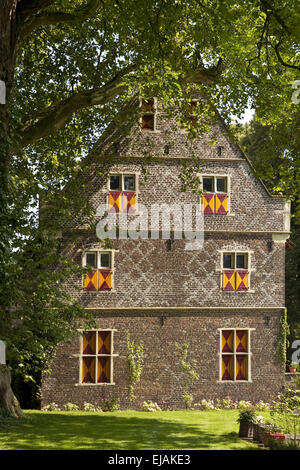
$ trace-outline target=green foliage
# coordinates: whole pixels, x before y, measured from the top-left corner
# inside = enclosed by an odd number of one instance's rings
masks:
[[[143,411],[151,412],[162,411],[161,407],[155,402],[151,401],[153,400],[143,401]]]
[[[120,407],[120,399],[118,398],[113,398],[109,399],[107,398],[103,398],[99,400],[100,409],[104,412],[109,412],[118,411]]]
[[[142,344],[136,346],[134,341],[130,339],[130,335],[127,331],[126,340],[126,353],[127,361],[129,369],[129,380],[128,378],[129,383],[128,387],[129,395],[129,400],[130,402],[135,399],[134,390],[136,386],[140,381],[143,368],[144,360],[144,349]]]
[[[70,402],[66,403],[63,407],[64,411],[77,411],[79,410],[79,406]]]
[[[187,357],[188,353],[189,345],[186,343],[181,344],[175,343],[176,348],[179,352],[180,356],[179,363],[180,361],[181,370],[183,378],[183,388],[184,386],[183,398],[187,409],[191,408],[194,400],[193,395],[191,391],[191,387],[192,387],[195,381],[199,379],[199,376],[195,369],[197,365],[197,361],[193,360],[189,362]]]
[[[3,37],[2,46],[12,47],[1,54],[0,62],[1,79],[7,76],[7,105],[0,105],[0,261],[0,337],[7,341],[9,363],[27,380],[34,379],[36,373],[48,365],[58,343],[76,334],[77,318],[85,318],[85,312],[61,287],[64,281],[81,275],[77,267],[58,260],[59,269],[52,271],[57,252],[51,246],[50,226],[53,234],[75,213],[93,223],[93,214],[79,187],[78,173],[88,170],[87,154],[101,133],[116,116],[119,110],[138,93],[145,97],[154,95],[163,100],[169,113],[179,106],[177,121],[189,130],[189,137],[209,131],[219,112],[227,124],[233,115],[241,117],[248,103],[256,110],[257,119],[276,133],[273,147],[288,149],[288,156],[279,168],[280,178],[278,188],[293,197],[297,183],[297,159],[291,164],[299,135],[299,115],[296,104],[292,102],[293,83],[298,77],[299,66],[296,55],[299,33],[298,2],[294,0],[220,2],[216,0],[166,2],[154,0],[108,0],[104,2],[79,0],[51,0],[40,4],[38,10],[30,6],[32,2],[17,1],[16,22],[10,29],[16,33],[16,43],[9,37]],[[55,202],[56,211],[47,217],[48,228],[39,228],[37,213],[40,195],[43,201]],[[196,92],[204,98],[198,110],[198,124],[194,127],[189,124],[188,100]],[[188,178],[197,192],[197,181],[187,167]],[[131,105],[133,121],[138,111]],[[4,14],[4,6],[0,4],[0,15]],[[9,21],[14,21],[15,15],[11,13]],[[214,144],[214,136],[210,135],[209,140]]]
[[[253,410],[247,409],[249,410],[241,410],[238,417],[237,422],[241,423],[242,422],[246,422],[255,424],[257,421],[257,415],[255,411]]]
[[[287,320],[287,309],[284,309],[284,311],[281,317],[280,322],[281,326],[280,330],[279,339],[276,348],[276,356],[279,362],[282,366],[286,366],[286,359],[287,359],[286,355],[288,344],[288,337],[290,330],[289,331],[289,326]]]
[[[270,413],[274,422],[281,428],[283,432],[294,435],[298,434],[300,423],[300,397],[296,390],[290,389],[283,393],[279,393],[277,400],[273,404],[272,409]]]

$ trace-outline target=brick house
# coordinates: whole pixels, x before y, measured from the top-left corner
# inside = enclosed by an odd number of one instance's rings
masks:
[[[94,231],[76,219],[61,231],[63,252],[81,264],[91,266],[91,272],[81,280],[74,279],[66,288],[71,289],[76,282],[81,291],[74,291],[82,306],[92,312],[98,324],[98,330],[87,331],[71,344],[61,344],[52,363],[52,373],[42,379],[42,407],[50,403],[97,403],[100,398],[120,397],[121,408],[128,408],[128,367],[126,353],[126,337],[128,332],[136,344],[143,344],[145,357],[141,380],[135,390],[136,398],[133,406],[140,408],[144,400],[165,401],[178,408],[183,408],[183,378],[177,344],[188,344],[188,359],[197,361],[196,369],[199,375],[192,388],[194,400],[223,398],[229,395],[233,400],[271,401],[284,384],[284,372],[275,355],[285,303],[285,242],[289,235],[289,208],[284,198],[271,196],[265,186],[253,175],[250,163],[240,149],[231,142],[221,120],[211,131],[217,136],[217,145],[209,145],[212,134],[189,140],[186,131],[177,125],[176,119],[165,112],[161,105],[153,100],[142,104],[142,115],[138,123],[124,125],[125,119],[107,129],[90,156],[91,169],[86,177],[89,182],[88,195],[93,207],[115,208],[117,218],[125,214],[132,223],[141,215],[141,206],[150,214],[154,204],[201,205],[204,237],[196,244],[184,236],[173,219],[169,235],[160,224],[150,231],[150,218],[143,227],[144,238],[126,238],[118,233],[107,249]],[[203,195],[189,189],[182,191],[182,170],[185,164],[192,166]],[[70,244],[70,237],[76,233],[76,244]],[[153,158],[148,158],[149,148]]]

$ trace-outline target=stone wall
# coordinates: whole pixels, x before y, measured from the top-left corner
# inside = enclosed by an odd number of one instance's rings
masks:
[[[139,310],[96,312],[98,327],[103,328],[114,328],[114,353],[119,355],[114,358],[113,377],[115,385],[106,384],[98,385],[79,385],[79,339],[75,339],[71,345],[61,344],[52,365],[52,375],[43,377],[42,406],[54,402],[61,406],[69,401],[82,406],[84,402],[97,404],[100,398],[120,397],[122,408],[132,407],[140,409],[144,400],[151,400],[161,403],[166,400],[172,407],[184,408],[183,394],[184,390],[184,382],[180,364],[180,357],[176,347],[176,342],[180,344],[187,343],[189,347],[188,360],[196,360],[199,378],[191,389],[196,403],[202,399],[223,398],[229,396],[234,400],[243,400],[271,402],[284,385],[284,374],[274,355],[280,326],[279,321],[281,312],[275,309],[271,313],[267,310],[211,310],[195,311]],[[251,382],[220,382],[220,333],[219,328],[252,328],[250,349],[251,353]],[[126,335],[128,331],[137,345],[143,343],[145,353],[144,364],[140,383],[135,390],[137,398],[131,406],[128,400],[128,368],[126,354]]]

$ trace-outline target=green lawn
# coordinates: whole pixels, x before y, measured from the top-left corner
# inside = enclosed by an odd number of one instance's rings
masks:
[[[111,450],[194,450],[244,450],[259,449],[254,443],[241,440],[238,436],[238,425],[236,421],[238,414],[237,410],[199,411],[177,411],[148,413],[150,412],[126,411],[100,413],[78,412],[43,412],[35,410],[26,410],[24,418],[5,427],[0,427],[0,450]]]

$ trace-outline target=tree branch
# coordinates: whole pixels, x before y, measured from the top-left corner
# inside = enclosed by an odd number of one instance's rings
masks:
[[[191,73],[187,75],[183,78],[183,83],[214,83],[218,82],[223,70],[225,69],[225,65],[221,57],[216,65],[209,68],[201,67],[196,69]]]
[[[284,21],[273,7],[268,0],[260,0],[261,3],[263,7],[262,10],[266,13],[271,12],[276,20],[282,27],[286,32],[290,34],[290,30],[289,28]]]
[[[290,68],[298,70],[300,70],[300,66],[298,66],[286,63],[282,58],[279,51],[279,48],[281,44],[281,42],[278,42],[274,47],[276,54],[277,57],[279,62],[284,66]]]
[[[90,0],[86,5],[80,8],[76,9],[73,13],[68,13],[59,11],[49,12],[42,12],[34,16],[30,19],[24,23],[19,25],[19,36],[22,40],[27,37],[30,33],[40,26],[46,25],[69,24],[79,22],[84,20],[90,16],[97,11],[102,3],[102,0]],[[44,3],[43,1],[40,3]]]
[[[107,83],[101,87],[90,90],[82,91],[52,105],[37,113],[34,118],[28,119],[25,123],[18,131],[20,138],[20,143],[22,147],[33,144],[40,139],[60,130],[73,115],[75,113],[85,108],[96,105],[103,105],[109,102],[127,88],[123,78],[127,76],[137,68],[134,64],[127,67],[121,71]],[[208,68],[203,67],[181,79],[183,83],[216,83],[221,74],[224,67],[223,60],[219,58],[218,65]]]
[[[121,92],[127,88],[124,82],[124,77],[134,70],[136,66],[132,65],[127,67],[120,72],[111,80],[102,87],[77,93],[62,101],[53,104],[40,112],[32,119],[28,119],[19,131],[20,143],[22,147],[33,144],[34,142],[55,132],[62,128],[68,120],[72,117],[74,113],[79,111],[87,107],[98,105],[103,105],[109,102]]]

